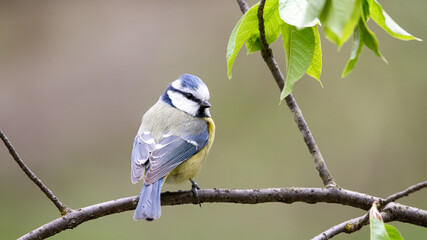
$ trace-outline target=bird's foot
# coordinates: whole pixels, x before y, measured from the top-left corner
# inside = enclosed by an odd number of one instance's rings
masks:
[[[194,196],[196,197],[197,201],[197,202],[201,208],[201,204],[199,200],[198,190],[200,190],[200,188],[196,182],[191,179],[189,179],[192,184],[192,188],[191,190]]]

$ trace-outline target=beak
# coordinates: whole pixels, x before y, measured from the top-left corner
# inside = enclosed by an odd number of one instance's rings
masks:
[[[200,106],[204,108],[210,108],[211,106],[211,104],[206,100],[204,100],[200,102]]]

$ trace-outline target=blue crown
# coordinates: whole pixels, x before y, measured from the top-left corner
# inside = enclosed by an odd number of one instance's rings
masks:
[[[198,89],[200,85],[205,85],[203,81],[199,78],[196,76],[189,74],[182,74],[179,79],[181,79],[181,83],[182,87],[191,89],[196,90]]]

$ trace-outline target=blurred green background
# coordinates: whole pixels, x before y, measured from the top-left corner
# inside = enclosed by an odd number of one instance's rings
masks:
[[[155,102],[168,84],[184,72],[200,76],[210,88],[213,117],[217,126],[216,140],[206,165],[195,179],[202,188],[322,187],[321,181],[299,132],[286,105],[279,105],[279,92],[270,73],[258,53],[246,56],[244,51],[238,55],[231,80],[227,80],[225,56],[228,38],[241,13],[236,1],[8,1],[0,1],[0,125],[26,163],[52,190],[65,205],[76,208],[140,193],[141,184],[132,185],[130,181],[130,157],[133,140],[139,126],[142,114]],[[388,66],[365,47],[354,71],[344,79],[339,78],[350,53],[351,44],[347,43],[340,51],[323,37],[323,88],[313,79],[306,77],[295,85],[294,94],[336,181],[344,188],[384,197],[427,178],[426,146],[427,142],[427,70],[425,56],[427,49],[425,42],[405,42],[393,39],[371,22],[369,26],[377,33],[381,51],[390,62]],[[339,222],[362,215],[364,211],[338,205],[297,203],[290,205],[276,203],[244,205],[218,203],[210,204],[163,207],[161,219],[150,223],[132,221],[133,212],[120,213],[85,223],[77,228],[60,233],[51,239],[262,239],[308,239]],[[0,146],[0,239],[14,239],[58,217],[57,209],[24,174],[9,155],[5,147]],[[380,1],[390,15],[409,32],[422,39],[427,40],[427,2],[422,0],[404,1]],[[427,239],[427,229],[400,223],[393,223],[407,239]],[[427,209],[427,192],[423,191],[402,199],[401,203]],[[276,58],[284,71],[284,57],[280,39],[272,45]],[[335,239],[369,239],[368,227],[353,235],[340,235]],[[162,190],[190,189],[190,184],[166,187]]]

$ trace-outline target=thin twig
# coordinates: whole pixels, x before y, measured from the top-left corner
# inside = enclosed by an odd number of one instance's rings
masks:
[[[321,153],[319,149],[298,105],[295,99],[291,93],[285,99],[288,106],[291,111],[294,118],[312,157],[315,163],[316,168],[323,182],[326,187],[336,187],[337,185],[334,180],[328,169]],[[260,33],[261,47],[261,54],[263,58],[270,70],[281,92],[285,82],[283,75],[280,70],[277,63],[274,58],[273,53],[267,42],[265,35],[264,21],[263,14],[264,10],[265,0],[261,0],[258,10],[259,29]]]
[[[369,212],[362,216],[346,221],[332,227],[311,239],[314,240],[324,240],[329,239],[341,233],[351,233],[355,232],[359,230],[364,226],[369,224]],[[381,215],[384,222],[389,222],[394,220],[395,215],[389,213],[392,206],[385,207],[390,203],[402,197],[406,196],[411,193],[418,191],[427,186],[427,181],[425,181],[420,183],[413,185],[409,187],[403,191],[390,195],[387,199],[379,199],[375,201],[381,203],[378,207],[378,211],[384,209]],[[427,217],[426,219],[423,221],[427,221]]]
[[[384,200],[379,200],[378,210],[381,211],[388,203],[396,201],[396,200],[405,196],[407,196],[412,193],[420,190],[423,188],[427,187],[427,181],[426,181],[413,185],[402,191],[391,195]]]
[[[351,219],[349,220],[336,225],[330,228],[316,236],[311,239],[312,240],[326,240],[331,238],[343,232],[347,232],[347,229],[349,229],[353,228],[354,225],[351,223],[357,222],[361,222],[364,218],[366,216],[362,216],[357,218]]]
[[[334,203],[353,207],[365,210],[369,210],[373,202],[378,201],[377,197],[344,189],[336,188],[270,188],[266,189],[248,189],[244,190],[234,189],[202,189],[198,191],[198,200],[191,191],[166,192],[161,194],[161,200],[162,206],[171,205],[176,205],[205,203],[221,203],[258,204],[272,202],[279,202],[289,204],[296,202],[303,202],[311,204],[316,203]],[[121,212],[134,210],[138,201],[138,196],[134,196],[106,202],[71,211],[64,216],[54,220],[36,229],[20,238],[21,239],[36,239],[47,238],[67,229],[72,229],[85,222],[91,220],[101,217]],[[427,211],[420,209],[395,203],[390,203],[384,210],[384,214],[390,214],[390,221],[396,221],[407,222],[416,225],[427,227]]]
[[[360,230],[363,226],[368,224],[369,214],[362,215],[363,216],[348,220],[334,226],[325,231],[311,239],[312,240],[326,240],[331,238],[341,233],[351,233]],[[387,214],[384,214],[383,219],[390,220],[386,215]]]
[[[54,204],[58,209],[60,211],[61,215],[65,215],[68,210],[69,212],[69,208],[61,203],[58,199],[49,188],[45,185],[43,183],[25,164],[19,156],[18,154],[4,133],[0,130],[0,137],[3,141],[5,145],[8,149],[13,158],[20,167],[25,173],[40,189]]]

